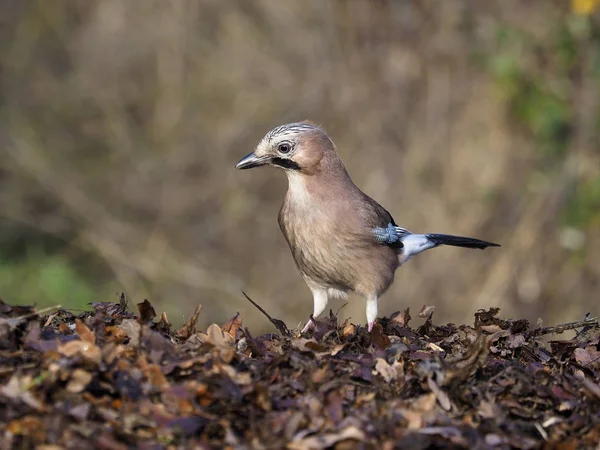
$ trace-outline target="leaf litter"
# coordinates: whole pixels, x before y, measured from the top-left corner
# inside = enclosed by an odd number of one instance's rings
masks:
[[[364,326],[341,321],[333,314],[315,321],[315,329],[303,336],[266,312],[255,301],[246,296],[279,331],[255,337],[244,325],[239,313],[223,325],[213,324],[199,331],[200,304],[181,329],[174,330],[163,312],[159,317],[148,300],[137,305],[138,315],[128,312],[124,295],[118,303],[92,303],[92,310],[76,315],[64,309],[37,311],[31,306],[12,306],[0,301],[0,448],[87,448],[112,449],[245,448],[268,449],[439,448],[596,449],[600,438],[600,332],[597,319],[586,317],[583,321],[549,327],[531,328],[527,321],[502,319],[497,308],[476,311],[473,326],[437,325],[433,319],[434,308],[426,305],[418,315],[425,322],[413,328],[408,310],[380,318],[370,334]],[[553,334],[577,329],[572,339],[555,339]]]

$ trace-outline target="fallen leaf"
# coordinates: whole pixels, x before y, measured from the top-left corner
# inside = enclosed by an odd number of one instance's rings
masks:
[[[586,379],[582,380],[582,384],[585,389],[591,394],[596,397],[596,400],[600,400],[600,386],[594,382],[586,378]]]
[[[88,385],[91,381],[93,377],[91,373],[82,369],[78,368],[72,372],[70,376],[69,381],[66,386],[67,391],[74,393],[81,393]]]
[[[130,338],[129,345],[137,348],[140,344],[140,336],[142,328],[140,324],[137,320],[133,319],[124,319],[118,327],[120,329]]]
[[[361,429],[354,426],[350,426],[338,432],[332,433],[325,433],[315,436],[300,438],[295,438],[288,444],[287,448],[300,450],[311,449],[321,449],[329,447],[346,440],[352,440],[362,442],[365,440],[365,436]]]
[[[437,352],[444,353],[445,353],[444,349],[439,346],[436,344],[432,342],[430,342],[429,344],[428,342],[428,347]]]
[[[200,313],[202,309],[202,305],[198,304],[196,307],[194,312],[190,318],[185,323],[181,329],[176,332],[176,336],[184,340],[188,338],[196,333],[196,326]]]
[[[390,317],[390,320],[402,327],[407,327],[411,318],[409,310],[409,308],[408,308],[403,312],[397,312],[393,313]]]
[[[309,339],[303,338],[292,339],[292,346],[301,351],[307,351],[321,353],[319,352],[324,352],[328,349],[324,345],[318,342],[313,338]]]
[[[0,387],[0,394],[8,398],[21,401],[30,407],[36,410],[44,411],[45,409],[41,402],[29,391],[32,385],[32,380],[30,376],[20,377],[14,374],[7,383]]]
[[[316,384],[320,384],[324,382],[324,381],[328,379],[331,372],[331,368],[327,365],[325,365],[319,368],[318,368],[312,372],[311,377],[312,382]]]
[[[342,334],[344,338],[347,338],[355,333],[356,328],[353,324],[349,323],[345,325],[343,329]]]
[[[206,333],[208,336],[208,342],[218,347],[230,347],[235,344],[235,340],[233,336],[228,333],[224,332],[217,324],[211,324],[208,328]]]
[[[242,324],[242,320],[239,313],[235,313],[237,314],[233,317],[221,327],[222,331],[227,333],[233,337],[235,337],[237,333],[237,331],[241,328]]]
[[[94,332],[92,332],[88,326],[79,319],[75,319],[75,328],[77,333],[82,341],[86,341],[94,345],[96,340]]]
[[[435,306],[431,305],[423,305],[418,315],[421,318],[427,318],[432,316],[435,311]]]
[[[107,314],[108,316],[112,316],[125,315],[127,311],[127,299],[124,293],[121,293],[119,303],[111,302],[94,302],[90,303],[96,312],[101,312]]]
[[[121,343],[125,342],[128,337],[128,335],[124,329],[120,327],[116,326],[107,326],[105,329],[105,335],[108,340],[115,343]]]
[[[388,348],[391,344],[389,337],[384,334],[382,326],[379,323],[375,323],[373,328],[371,332],[371,339],[374,346],[380,349],[384,349]]]
[[[410,430],[416,430],[422,428],[423,422],[423,413],[420,411],[415,411],[408,409],[401,408],[397,410],[400,415],[407,421],[407,428]]]
[[[585,348],[576,348],[574,351],[574,355],[577,362],[583,366],[590,368],[594,368],[600,366],[600,351],[596,350],[595,346],[589,346]]]
[[[142,302],[137,304],[138,312],[139,310],[140,315],[139,319],[141,324],[146,324],[152,321],[156,316],[156,312],[150,302],[146,299]]]
[[[67,342],[58,346],[58,352],[67,357],[79,356],[98,365],[101,361],[102,355],[99,347],[88,342],[76,340]]]
[[[385,359],[381,358],[377,358],[375,366],[375,373],[379,374],[387,383],[397,380],[399,377],[403,375],[403,365],[396,361],[395,361],[390,365]]]
[[[346,344],[337,344],[339,345],[335,345],[331,350],[331,356],[335,356],[336,355],[346,347]]]
[[[507,344],[509,348],[519,348],[526,344],[526,342],[525,338],[523,334],[514,334],[510,336],[509,336],[507,340]]]
[[[483,331],[489,334],[497,333],[503,330],[502,329],[502,328],[499,327],[501,326],[494,324],[490,325],[483,325],[480,327],[481,331]]]
[[[440,405],[444,410],[449,411],[452,409],[452,404],[446,392],[441,389],[433,379],[432,377],[427,377],[427,383],[429,388],[435,395],[437,400]]]

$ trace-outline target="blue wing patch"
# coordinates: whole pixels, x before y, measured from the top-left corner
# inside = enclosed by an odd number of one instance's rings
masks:
[[[386,245],[393,245],[401,247],[402,245],[401,239],[411,233],[407,230],[403,228],[393,225],[391,222],[386,228],[378,227],[373,228],[372,232],[376,241],[381,244]]]

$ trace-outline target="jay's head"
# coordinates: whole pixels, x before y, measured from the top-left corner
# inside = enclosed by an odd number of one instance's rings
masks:
[[[236,165],[236,169],[247,169],[267,165],[281,168],[288,172],[301,173],[309,175],[319,171],[323,162],[330,155],[335,155],[335,148],[333,143],[321,128],[310,122],[296,122],[277,127],[268,132],[256,147],[255,151],[242,158]]]

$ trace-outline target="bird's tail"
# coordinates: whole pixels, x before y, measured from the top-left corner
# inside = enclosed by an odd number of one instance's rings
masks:
[[[484,249],[488,247],[499,247],[499,244],[489,242],[473,238],[449,235],[441,234],[427,234],[426,237],[437,246],[440,245],[445,245],[469,248]]]

